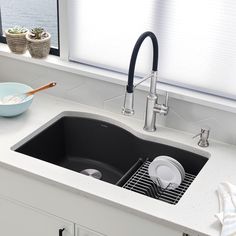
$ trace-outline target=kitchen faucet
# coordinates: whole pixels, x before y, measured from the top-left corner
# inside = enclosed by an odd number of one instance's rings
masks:
[[[129,67],[128,78],[128,83],[126,87],[126,91],[125,96],[124,105],[121,112],[125,115],[134,115],[134,88],[145,80],[150,79],[150,89],[149,93],[147,97],[144,130],[152,132],[156,131],[156,114],[167,115],[168,111],[168,94],[166,94],[165,100],[165,104],[158,104],[158,97],[156,91],[157,76],[158,60],[158,42],[156,37],[153,32],[147,31],[142,34],[138,39],[134,47],[131,58]],[[134,78],[134,73],[137,56],[140,48],[143,42],[147,37],[151,38],[153,46],[153,59],[152,70],[151,74],[144,77],[142,81],[135,85],[133,84]]]

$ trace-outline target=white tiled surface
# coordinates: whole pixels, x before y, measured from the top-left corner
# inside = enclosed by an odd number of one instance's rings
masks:
[[[26,83],[32,87],[36,87],[53,80],[57,81],[58,86],[45,92],[47,93],[76,101],[80,103],[100,108],[111,111],[115,113],[120,114],[124,98],[124,87],[120,85],[76,75],[76,74],[66,72],[53,69],[38,65],[3,57],[0,56],[0,81],[10,81]],[[181,100],[171,98],[169,102],[170,110],[168,116],[164,117],[158,116],[158,124],[164,126],[173,128],[194,134],[199,133],[200,128],[206,126],[211,128],[210,138],[231,144],[236,145],[236,127],[234,124],[236,120],[236,114]],[[146,96],[146,91],[135,90],[135,118],[140,119],[144,119]]]

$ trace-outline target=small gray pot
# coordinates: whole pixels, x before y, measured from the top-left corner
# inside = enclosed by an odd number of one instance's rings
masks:
[[[7,43],[11,51],[12,52],[16,54],[24,54],[26,52],[27,48],[27,42],[26,37],[27,31],[26,33],[16,34],[9,33],[7,29],[5,32],[6,38]]]
[[[51,44],[51,35],[48,33],[47,32],[48,37],[44,39],[40,39],[38,40],[30,38],[30,34],[28,33],[27,32],[26,36],[28,48],[30,55],[34,58],[45,58],[49,55]]]

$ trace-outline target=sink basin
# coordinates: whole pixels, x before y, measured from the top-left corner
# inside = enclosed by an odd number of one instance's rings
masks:
[[[179,161],[183,166],[186,172],[192,175],[196,176],[208,160],[206,157],[184,150],[174,147],[141,139],[124,129],[118,126],[99,119],[84,117],[80,117],[79,114],[73,113],[69,115],[65,113],[52,121],[46,127],[39,131],[29,139],[15,149],[15,151],[74,171],[86,174],[110,183],[122,186],[133,173],[147,160],[151,161],[156,157],[160,155],[167,155]]]

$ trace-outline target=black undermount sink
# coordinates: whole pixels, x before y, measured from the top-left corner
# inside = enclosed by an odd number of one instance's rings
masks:
[[[186,172],[192,176],[196,176],[208,160],[206,157],[173,147],[140,139],[124,129],[112,124],[99,120],[73,116],[64,116],[59,119],[19,147],[15,151],[77,172],[81,172],[118,186],[124,186],[131,177],[136,173],[138,169],[144,165],[146,161],[151,161],[156,157],[160,155],[167,155],[172,157],[179,161],[183,166]],[[156,195],[155,190],[153,195]]]

